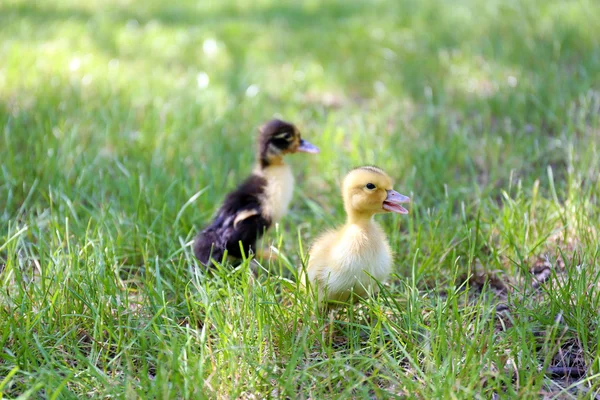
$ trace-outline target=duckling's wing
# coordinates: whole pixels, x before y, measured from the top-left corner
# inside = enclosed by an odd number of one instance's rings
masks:
[[[249,250],[256,251],[255,245],[257,240],[263,235],[265,231],[269,228],[271,221],[263,216],[260,209],[256,208],[240,211],[237,215],[232,226],[227,232],[227,247],[228,253],[235,257],[240,258],[242,257],[240,246],[240,241],[245,255],[248,256]]]
[[[239,243],[241,240],[243,251],[247,256],[250,248],[254,248],[256,240],[269,228],[271,221],[262,215],[262,205],[260,200],[263,195],[266,185],[265,179],[257,175],[251,175],[234,191],[228,194],[223,204],[217,213],[212,223],[199,234],[194,245],[194,250],[197,258],[205,265],[209,262],[210,258],[220,261],[223,257],[225,250],[232,256],[241,258],[242,254]]]
[[[203,264],[207,265],[212,257],[217,261],[221,261],[226,249],[229,255],[238,258],[242,258],[242,252],[239,242],[241,241],[244,254],[248,255],[250,248],[254,249],[256,241],[270,225],[270,221],[261,214],[261,209],[256,207],[242,209],[235,211],[221,209],[211,224],[202,231],[197,237],[194,244],[194,251],[196,256]]]

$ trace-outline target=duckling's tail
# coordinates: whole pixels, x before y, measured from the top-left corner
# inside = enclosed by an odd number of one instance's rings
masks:
[[[224,248],[218,245],[220,238],[214,231],[204,231],[199,233],[195,239],[193,247],[195,257],[206,267],[210,266],[210,259],[212,258],[220,262],[223,258],[224,252]]]

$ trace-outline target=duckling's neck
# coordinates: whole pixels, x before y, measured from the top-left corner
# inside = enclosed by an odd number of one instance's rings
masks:
[[[266,180],[266,185],[262,199],[263,215],[271,220],[272,224],[278,221],[287,213],[292,197],[294,188],[294,178],[290,166],[284,163],[281,158],[281,162],[273,163],[266,166],[259,165],[255,172]]]
[[[375,223],[373,219],[374,214],[368,213],[369,214],[364,213],[360,213],[350,210],[347,214],[347,220],[346,225],[352,225],[356,226],[360,228],[368,228]]]
[[[272,166],[276,166],[283,165],[285,164],[283,159],[284,158],[278,155],[262,154],[259,157],[259,163],[258,168],[263,170]]]

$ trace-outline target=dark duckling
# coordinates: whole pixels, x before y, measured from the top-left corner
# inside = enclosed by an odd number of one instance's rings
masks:
[[[211,258],[218,262],[222,261],[225,251],[228,255],[238,259],[242,258],[242,249],[246,256],[251,251],[255,252],[256,241],[274,224],[286,214],[293,194],[294,180],[290,167],[283,160],[284,155],[298,152],[319,153],[318,148],[302,138],[300,132],[293,124],[274,118],[261,127],[258,139],[258,164],[252,174],[232,192],[228,194],[213,220],[195,239],[193,247],[195,256],[203,265],[208,266]]]

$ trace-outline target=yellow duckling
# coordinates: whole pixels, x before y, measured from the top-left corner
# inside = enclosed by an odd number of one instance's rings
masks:
[[[351,299],[352,294],[363,296],[376,293],[379,289],[372,277],[381,282],[385,281],[391,272],[392,254],[385,234],[380,226],[373,220],[374,214],[390,212],[405,214],[409,212],[400,204],[410,202],[409,198],[393,190],[391,178],[381,169],[371,166],[363,166],[350,171],[343,181],[342,192],[347,219],[346,224],[339,229],[325,233],[315,241],[309,252],[309,259],[306,271],[299,271],[302,286],[308,282],[318,289],[318,301],[321,306],[331,302],[345,302]]]

